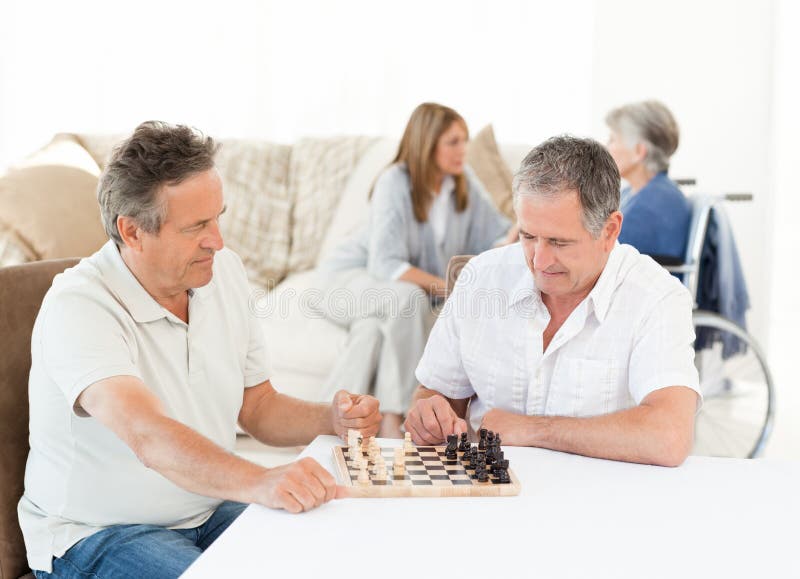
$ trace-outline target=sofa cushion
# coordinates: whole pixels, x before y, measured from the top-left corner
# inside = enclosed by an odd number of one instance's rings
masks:
[[[74,137],[89,153],[101,170],[104,169],[110,157],[114,147],[130,135],[124,134],[75,134]]]
[[[367,221],[369,213],[369,193],[379,175],[391,162],[397,152],[398,144],[397,139],[382,138],[375,141],[361,157],[347,180],[345,187],[322,242],[317,261],[318,263],[331,253],[335,248]]]
[[[225,200],[227,208],[221,219],[221,227],[226,244],[242,258],[251,281],[264,288],[272,288],[286,276],[288,264],[290,243],[290,219],[292,202],[287,184],[291,148],[287,145],[247,140],[225,140],[217,156],[217,166],[222,177]]]
[[[310,391],[298,392],[298,385],[292,382],[285,382],[277,379],[289,375],[301,374],[307,378],[304,382],[311,382],[320,387],[327,377],[347,339],[347,332],[323,317],[313,305],[322,295],[317,272],[312,270],[291,274],[273,290],[267,293],[257,291],[251,292],[252,306],[257,317],[261,320],[267,341],[271,364],[276,380],[275,387],[299,397],[315,399],[319,392]]]
[[[102,226],[96,195],[99,167],[73,136],[58,135],[51,143],[12,169],[0,179],[0,230],[7,242],[11,241],[24,252],[29,260],[36,260],[89,255],[98,249],[108,239]]]
[[[514,219],[512,196],[512,182],[513,176],[510,169],[503,159],[498,149],[492,126],[488,124],[471,139],[468,146],[466,160],[490,194],[496,207],[509,218]]]
[[[351,136],[322,139],[302,139],[293,147],[289,175],[289,184],[294,205],[292,211],[292,239],[288,270],[295,272],[303,271],[314,267],[323,240],[348,179],[360,157],[377,138],[372,137]]]

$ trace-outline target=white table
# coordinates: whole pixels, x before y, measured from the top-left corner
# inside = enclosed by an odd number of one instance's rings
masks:
[[[681,467],[673,469],[613,462],[536,449],[503,447],[523,487],[518,497],[356,499],[336,500],[301,516],[252,505],[190,568],[184,577],[286,577],[420,577],[615,577],[800,577],[800,548],[797,529],[800,522],[800,463],[691,457]],[[334,474],[332,447],[340,442],[334,437],[318,437],[300,456],[312,456]],[[402,442],[382,440],[383,447]]]

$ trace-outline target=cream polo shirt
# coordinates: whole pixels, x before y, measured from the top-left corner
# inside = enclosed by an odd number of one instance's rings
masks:
[[[492,408],[530,415],[554,415],[584,417],[614,412],[639,404],[649,393],[666,386],[683,385],[700,394],[693,347],[692,300],[686,288],[663,268],[630,246],[616,244],[594,288],[569,316],[543,353],[543,333],[551,319],[526,263],[520,243],[486,252],[471,260],[460,275],[454,289],[434,327],[415,373],[420,383],[451,398],[462,399],[477,395],[470,408],[470,423],[477,430],[484,414]]]
[[[215,255],[212,282],[190,292],[188,325],[158,304],[142,287],[126,266],[112,240],[96,253],[57,277],[44,300],[32,334],[32,366],[30,376],[30,452],[26,468],[25,489],[18,511],[31,568],[50,572],[52,556],[61,556],[71,545],[107,526],[122,524],[151,524],[174,528],[191,528],[204,523],[221,501],[183,490],[158,473],[145,467],[115,434],[74,405],[80,393],[91,384],[112,376],[137,376],[161,400],[169,416],[190,427],[229,451],[235,444],[235,428],[245,389],[263,382],[271,375],[263,332],[249,306],[249,287],[243,266],[238,256],[226,248]]]

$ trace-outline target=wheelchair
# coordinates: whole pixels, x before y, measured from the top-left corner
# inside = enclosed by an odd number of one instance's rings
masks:
[[[697,309],[701,258],[712,211],[724,211],[723,202],[752,201],[752,195],[743,192],[719,195],[691,195],[692,216],[685,258],[681,264],[661,264],[670,272],[680,274],[694,301],[693,322],[696,336],[695,349],[695,364],[698,371],[704,402],[696,418],[693,454],[719,457],[756,458],[762,453],[772,429],[775,403],[773,381],[763,352],[753,337],[743,328],[733,321],[713,312]]]

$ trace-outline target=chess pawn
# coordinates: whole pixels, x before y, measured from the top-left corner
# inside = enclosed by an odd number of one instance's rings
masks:
[[[465,452],[469,450],[470,446],[466,432],[465,432],[461,434],[460,441],[458,448],[458,451],[463,452]]]
[[[403,449],[398,447],[394,449],[394,464],[403,464],[404,466],[405,460],[405,454]]]
[[[410,432],[406,432],[404,436],[404,452],[408,453],[413,452],[413,444]]]
[[[362,465],[359,471],[358,479],[358,483],[363,484],[368,484],[370,481],[369,474],[365,464],[362,463]]]

